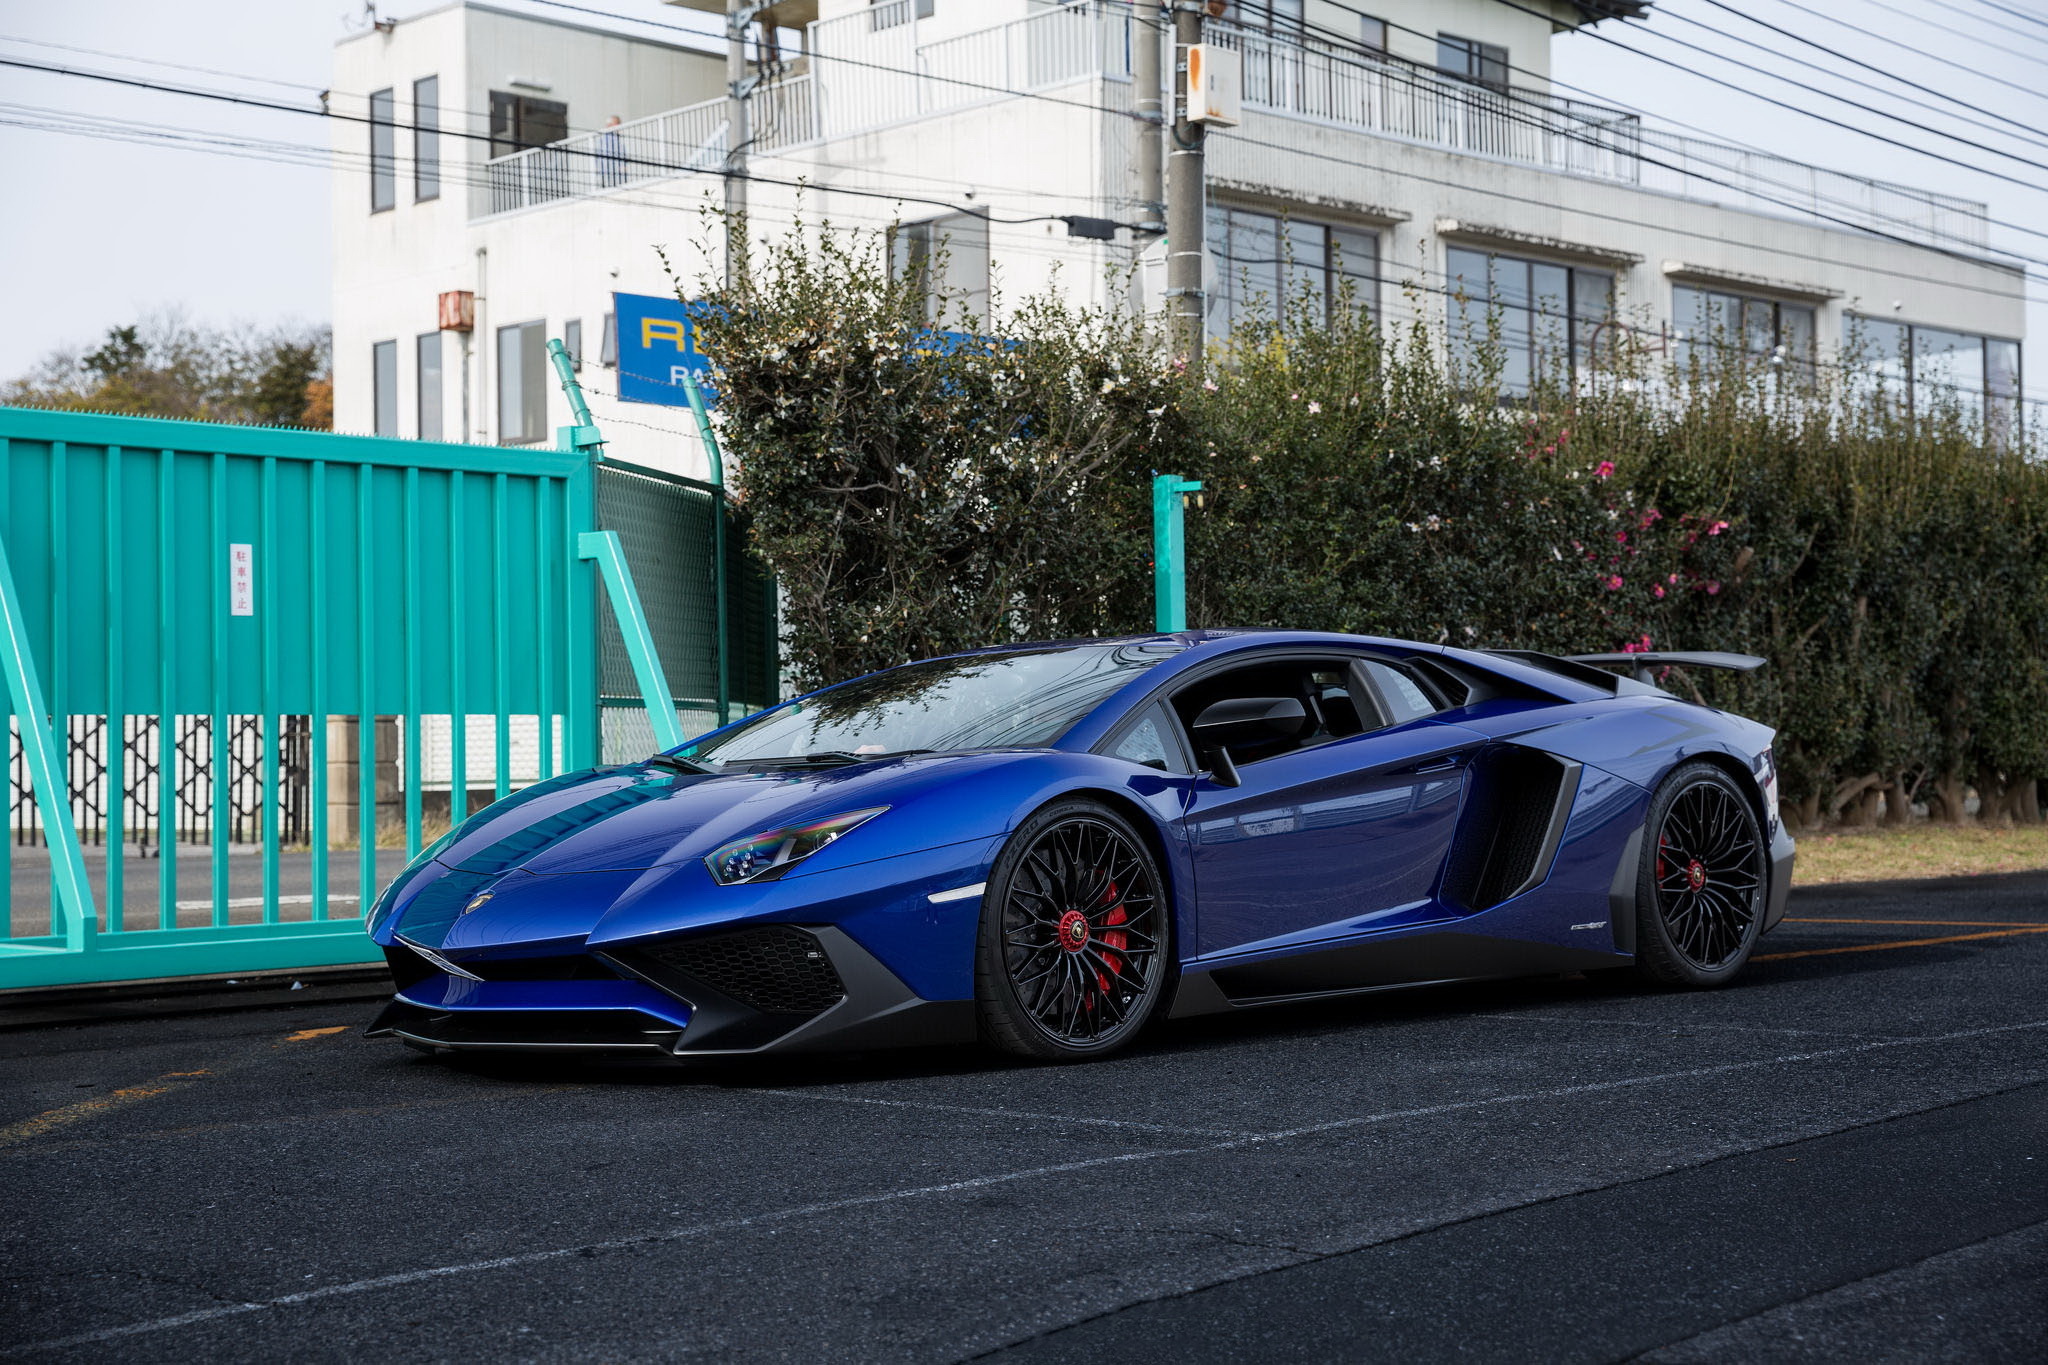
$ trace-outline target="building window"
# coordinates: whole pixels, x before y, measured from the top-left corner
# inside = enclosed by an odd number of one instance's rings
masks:
[[[375,436],[398,437],[398,357],[396,340],[374,342],[372,383],[373,399],[373,429]]]
[[[870,31],[878,31],[899,26],[909,22],[914,18],[932,18],[935,10],[935,0],[869,0]]]
[[[371,93],[369,100],[371,207],[373,213],[395,208],[395,107],[393,90],[386,89]]]
[[[444,439],[443,412],[442,334],[436,331],[418,335],[416,341],[417,383],[417,435],[420,440],[437,441]]]
[[[1539,377],[1574,376],[1589,363],[1603,327],[1614,323],[1615,281],[1611,271],[1526,259],[1452,246],[1447,252],[1449,345],[1453,369],[1468,380],[1476,377],[1497,352],[1500,365],[1498,387],[1503,396],[1525,397]]]
[[[1509,84],[1508,50],[1504,47],[1440,32],[1437,39],[1437,68],[1443,73],[1505,92]]]
[[[1988,440],[2003,445],[2015,434],[2021,395],[2021,347],[2018,341],[1852,315],[1845,317],[1845,349],[1867,383],[1888,387],[1904,396],[1910,411],[1935,413],[1951,405],[1967,420],[1983,422]]]
[[[415,81],[413,86],[414,178],[415,202],[437,199],[440,195],[438,78],[430,76]]]
[[[546,360],[544,322],[534,321],[497,328],[499,444],[505,445],[533,443],[544,439],[546,420]]]
[[[986,318],[989,305],[990,252],[987,219],[978,214],[957,214],[893,228],[889,237],[892,270],[923,298],[927,320],[935,323],[943,316],[952,322]]]
[[[1236,326],[1277,323],[1283,309],[1308,301],[1322,311],[1321,322],[1330,320],[1347,297],[1354,308],[1377,308],[1378,233],[1372,231],[1214,204],[1207,211],[1204,235],[1217,272],[1207,312],[1209,335],[1225,340]]]
[[[1306,28],[1305,0],[1239,0],[1226,11],[1224,17],[1244,27],[1300,37]]]
[[[1697,363],[1703,372],[1712,372],[1723,357],[1733,354],[1785,363],[1801,380],[1810,380],[1815,356],[1816,311],[1812,306],[1687,286],[1673,287],[1673,360],[1682,369]]]
[[[1361,15],[1360,20],[1361,33],[1360,40],[1362,46],[1373,51],[1384,54],[1388,49],[1387,37],[1388,27],[1385,20],[1368,15]],[[1506,58],[1503,50],[1503,64]]]
[[[564,348],[570,358],[572,369],[580,372],[583,360],[582,324],[580,319],[569,319],[563,323],[563,334]]]
[[[489,96],[490,114],[490,157],[494,159],[510,155],[527,148],[547,145],[564,140],[568,136],[566,103],[506,92],[492,91]]]
[[[616,312],[605,312],[602,319],[599,364],[607,368],[616,368],[618,361]]]

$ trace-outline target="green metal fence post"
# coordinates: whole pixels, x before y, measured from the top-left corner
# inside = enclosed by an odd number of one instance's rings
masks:
[[[616,531],[581,532],[577,541],[577,558],[597,561],[618,626],[646,704],[648,719],[659,748],[665,750],[680,746],[686,738],[677,717],[673,699]]]
[[[75,951],[91,947],[97,928],[97,916],[44,697],[29,646],[28,634],[4,542],[0,539],[0,666],[4,668],[24,753],[49,848],[57,900],[65,912],[63,934],[65,948]]]
[[[1186,578],[1184,535],[1184,495],[1203,489],[1200,481],[1186,480],[1172,474],[1155,474],[1153,481],[1153,523],[1155,599],[1155,628],[1164,634],[1187,629],[1185,596]]]
[[[559,431],[559,448],[566,450],[587,450],[595,456],[603,444],[603,439],[593,420],[579,381],[575,375],[574,364],[563,342],[557,337],[547,341],[547,351],[570,406],[575,425]]]
[[[716,488],[714,514],[714,594],[716,618],[715,635],[717,678],[717,714],[721,727],[729,722],[730,686],[726,544],[727,497],[721,449],[710,421],[702,393],[691,372],[683,370],[683,386],[707,454],[711,482]]]

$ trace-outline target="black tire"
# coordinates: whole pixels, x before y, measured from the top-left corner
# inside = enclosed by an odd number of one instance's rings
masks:
[[[1650,803],[1637,889],[1636,969],[1651,981],[1668,986],[1703,988],[1727,984],[1744,966],[1761,932],[1767,885],[1767,850],[1753,801],[1734,778],[1713,763],[1692,761],[1671,772]]]
[[[1042,1060],[1079,1061],[1108,1055],[1124,1046],[1143,1029],[1166,997],[1173,966],[1172,914],[1159,868],[1147,842],[1123,815],[1097,800],[1064,799],[1037,811],[1019,826],[998,856],[984,896],[976,957],[976,998],[981,1039],[1001,1051]]]

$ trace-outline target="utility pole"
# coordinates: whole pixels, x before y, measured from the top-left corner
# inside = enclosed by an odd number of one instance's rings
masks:
[[[1139,126],[1136,163],[1138,194],[1136,232],[1155,236],[1166,231],[1163,174],[1164,97],[1161,57],[1165,24],[1161,21],[1164,10],[1158,0],[1139,0],[1133,15],[1133,81],[1136,115]]]
[[[1172,318],[1172,336],[1177,352],[1187,357],[1191,368],[1200,369],[1204,337],[1206,295],[1202,287],[1204,258],[1204,123],[1191,121],[1188,94],[1188,52],[1202,41],[1202,13],[1198,0],[1174,0],[1174,85],[1176,104],[1171,120],[1172,139],[1166,179],[1167,223],[1167,295]]]
[[[745,220],[747,211],[746,155],[750,137],[747,99],[749,92],[746,52],[747,29],[762,7],[756,0],[726,0],[727,148],[725,182],[726,243],[726,287],[736,287],[744,273],[746,250]]]

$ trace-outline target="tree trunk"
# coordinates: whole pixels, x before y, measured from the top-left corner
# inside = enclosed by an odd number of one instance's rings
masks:
[[[1797,827],[1803,831],[1815,828],[1819,823],[1821,811],[1821,795],[1816,792],[1807,795],[1798,802],[1796,807]]]
[[[1884,789],[1884,824],[1889,827],[1902,827],[1910,823],[1912,816],[1912,800],[1905,773],[1895,773]]]
[[[1956,825],[1964,822],[1966,785],[1959,776],[1944,775],[1932,779],[1929,785],[1930,818],[1943,824]]]
[[[2038,778],[2030,778],[2016,784],[2014,796],[2014,817],[2021,823],[2038,823],[2042,821],[2043,815]]]

